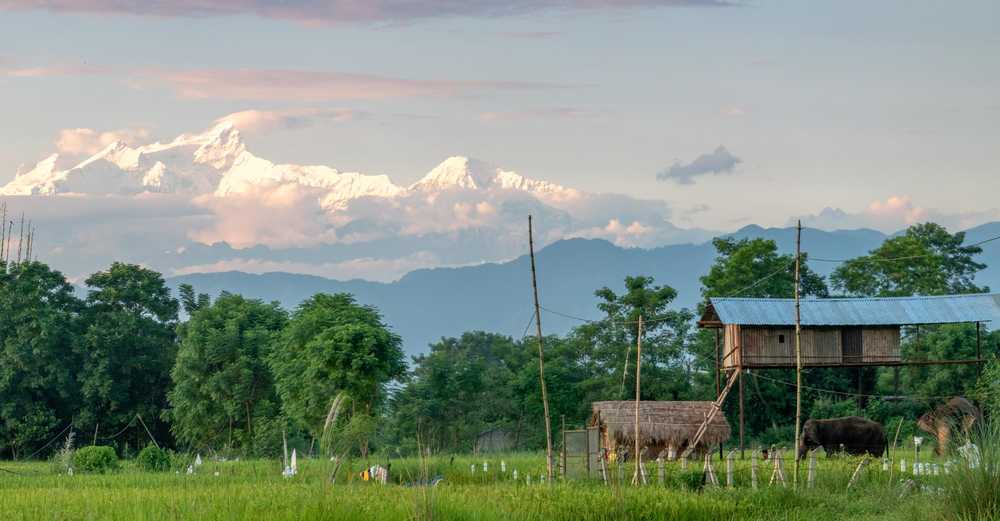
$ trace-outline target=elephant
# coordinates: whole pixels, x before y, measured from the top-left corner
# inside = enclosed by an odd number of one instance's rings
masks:
[[[810,419],[804,423],[802,435],[799,446],[799,458],[805,457],[806,451],[821,445],[828,455],[838,452],[843,451],[853,455],[869,454],[875,457],[881,457],[885,451],[887,442],[885,432],[882,425],[877,422],[855,416],[827,419]]]
[[[950,442],[953,430],[958,427],[963,436],[968,436],[970,429],[981,416],[979,409],[965,398],[956,396],[951,398],[947,402],[924,414],[918,420],[917,425],[919,429],[937,438],[937,445],[934,450],[937,455],[944,455]]]

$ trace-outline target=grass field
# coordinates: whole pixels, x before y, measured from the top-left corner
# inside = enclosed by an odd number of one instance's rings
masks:
[[[280,474],[280,463],[272,461],[207,461],[191,476],[181,469],[160,473],[143,472],[127,461],[115,473],[66,475],[49,462],[2,463],[0,475],[0,508],[5,520],[123,520],[324,519],[555,520],[769,519],[807,520],[846,519],[946,519],[937,483],[943,476],[921,478],[928,490],[901,498],[898,471],[891,477],[874,461],[851,491],[846,487],[857,460],[820,458],[816,488],[799,490],[766,484],[772,469],[762,464],[760,489],[750,489],[749,461],[737,461],[735,489],[691,486],[696,464],[685,473],[676,463],[666,464],[664,483],[660,485],[655,464],[648,465],[651,483],[641,488],[582,481],[542,484],[538,478],[544,471],[544,458],[533,453],[488,458],[488,472],[482,472],[483,458],[439,456],[428,459],[424,466],[416,459],[394,459],[392,484],[383,486],[356,479],[365,462],[354,460],[351,473],[344,468],[334,485],[329,483],[330,461],[303,459],[297,476],[285,479]],[[426,476],[443,476],[443,481],[435,488],[405,485]],[[725,486],[724,464],[715,459],[716,471]],[[518,469],[518,481],[510,479],[514,469]],[[622,469],[627,482],[632,470]],[[499,471],[503,459],[507,472]],[[785,467],[790,480],[793,469]],[[525,475],[533,476],[527,485]]]

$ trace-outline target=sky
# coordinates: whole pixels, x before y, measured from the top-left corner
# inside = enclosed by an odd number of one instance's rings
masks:
[[[331,165],[343,170],[387,175],[400,186],[415,182],[449,155],[470,156],[518,173],[592,193],[611,193],[664,202],[677,227],[727,231],[746,225],[782,226],[801,218],[809,225],[830,229],[868,227],[889,231],[930,218],[959,228],[999,219],[1000,160],[1000,4],[993,1],[946,2],[578,0],[453,1],[393,0],[311,2],[250,0],[204,1],[0,0],[0,108],[0,186],[55,150],[89,152],[113,137],[146,142],[204,129],[226,114],[252,110],[278,116],[246,124],[243,137],[254,153],[275,162]]]

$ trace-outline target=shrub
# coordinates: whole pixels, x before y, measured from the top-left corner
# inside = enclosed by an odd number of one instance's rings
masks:
[[[169,470],[171,467],[171,457],[166,451],[153,445],[148,445],[140,451],[136,459],[136,463],[140,469],[151,472],[160,472]]]
[[[89,446],[78,449],[74,454],[73,459],[74,466],[77,470],[85,472],[93,472],[102,473],[108,471],[117,469],[118,465],[118,459],[114,449],[106,446]]]
[[[944,479],[945,503],[950,519],[967,520],[1000,520],[1000,474],[997,470],[1000,466],[1000,423],[995,419],[981,424],[970,435],[970,441],[978,447],[979,454],[974,465],[969,465],[969,460],[960,458],[957,467]]]

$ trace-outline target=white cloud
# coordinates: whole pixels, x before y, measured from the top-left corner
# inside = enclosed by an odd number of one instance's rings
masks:
[[[382,258],[366,257],[337,262],[314,263],[290,261],[279,261],[259,259],[227,259],[205,264],[184,266],[173,271],[173,275],[183,275],[195,273],[212,273],[234,271],[258,274],[273,272],[284,272],[306,274],[342,280],[361,279],[382,282],[393,282],[410,272],[420,268],[437,267],[442,265],[440,258],[432,252],[420,251],[400,258]]]
[[[72,128],[70,129],[63,129],[58,132],[55,143],[56,148],[59,153],[73,156],[92,155],[100,151],[112,143],[121,141],[133,146],[141,144],[149,140],[149,130],[142,128],[129,128],[102,132],[88,128]]]
[[[319,122],[340,122],[353,120],[365,117],[364,113],[351,109],[329,109],[306,108],[302,109],[270,110],[246,110],[233,113],[218,119],[215,123],[229,122],[241,131],[248,132],[265,132],[278,129],[300,128],[313,125]]]
[[[923,207],[915,203],[910,195],[892,195],[883,200],[872,201],[867,207],[856,212],[849,212],[839,208],[825,208],[816,214],[801,217],[803,225],[816,228],[833,230],[842,229],[871,228],[888,233],[892,233],[922,222],[935,222],[955,231],[962,230],[984,223],[1000,219],[1000,210],[996,209],[972,212],[949,212]],[[793,219],[788,222],[793,223],[797,219]]]

